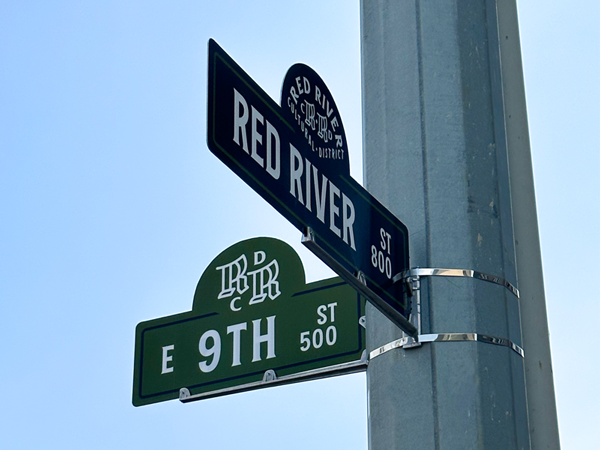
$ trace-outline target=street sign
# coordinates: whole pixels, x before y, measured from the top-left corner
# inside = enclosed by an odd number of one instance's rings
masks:
[[[393,282],[394,276],[409,268],[408,229],[401,222],[349,175],[348,154],[340,115],[329,91],[316,72],[304,65],[294,65],[286,77],[282,94],[283,108],[276,104],[215,41],[209,40],[208,110],[208,148],[225,164],[303,233],[305,245],[409,335],[416,336],[417,330],[409,321],[410,303],[402,284]]]
[[[366,370],[364,329],[364,302],[354,289],[337,277],[306,284],[303,265],[295,251],[283,241],[265,237],[246,240],[233,245],[216,257],[204,272],[197,286],[191,311],[140,323],[136,329],[133,404],[139,406],[177,398],[188,401],[283,384]]]

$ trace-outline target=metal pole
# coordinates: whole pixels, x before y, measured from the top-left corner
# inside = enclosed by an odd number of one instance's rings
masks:
[[[366,187],[407,225],[411,234],[411,263],[412,267],[465,269],[491,274],[518,286],[504,98],[496,0],[361,0],[363,82],[364,162]],[[369,445],[372,450],[415,449],[530,449],[530,443],[523,359],[513,348],[495,344],[508,341],[522,348],[519,299],[506,287],[474,278],[425,277],[420,280],[422,334],[455,333],[490,336],[497,339],[461,342],[424,342],[420,347],[392,349],[371,359],[367,373],[369,397]],[[373,308],[367,310],[367,346],[374,356],[381,347],[401,337],[399,330]]]
[[[558,450],[560,446],[551,357],[543,278],[541,255],[527,117],[516,0],[498,1],[498,16],[503,84],[511,186],[519,288],[521,293],[521,310],[523,342],[527,355],[525,362],[526,383],[532,450]]]

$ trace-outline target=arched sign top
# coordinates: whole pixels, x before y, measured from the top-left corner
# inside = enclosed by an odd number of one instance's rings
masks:
[[[283,293],[290,297],[305,288],[305,271],[301,260],[293,248],[286,243],[277,239],[265,237],[258,237],[238,242],[220,253],[209,265],[200,278],[194,296],[193,309],[200,313],[208,313],[217,312],[221,314],[238,316],[246,312],[239,312],[250,305],[257,305],[250,308],[256,310],[265,307],[259,305],[276,299]]]
[[[297,132],[301,134],[307,142],[309,154],[304,156],[319,159],[319,166],[332,170],[341,175],[349,175],[349,162],[348,147],[345,132],[340,113],[331,93],[322,79],[312,68],[301,63],[292,66],[287,72],[283,83],[281,97],[281,107],[285,119],[290,122]]]

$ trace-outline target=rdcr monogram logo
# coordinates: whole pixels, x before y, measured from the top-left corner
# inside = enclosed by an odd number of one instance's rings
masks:
[[[247,304],[251,305],[263,302],[268,297],[272,300],[278,297],[281,293],[277,279],[279,272],[279,265],[276,259],[252,271],[248,271],[248,260],[245,254],[241,254],[239,257],[229,263],[217,267],[216,270],[221,271],[221,290],[217,298],[220,299],[230,298],[235,295],[230,302],[230,307],[232,311],[239,311],[243,307],[235,305],[236,301],[241,300],[241,296],[252,287],[252,296]],[[253,260],[255,268],[266,262],[266,253],[263,251],[255,251]]]

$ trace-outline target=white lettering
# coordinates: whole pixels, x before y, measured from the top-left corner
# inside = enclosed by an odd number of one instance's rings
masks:
[[[236,312],[241,310],[243,308],[239,307],[236,307],[235,304],[236,301],[241,300],[241,297],[238,296],[238,297],[233,298],[230,303],[230,308],[232,311],[236,311]]]
[[[321,138],[327,143],[329,139],[328,132],[328,122],[327,117],[317,113],[318,119],[318,130],[317,135]]]
[[[301,184],[301,178],[303,171],[303,162],[302,157],[299,151],[290,143],[290,193],[302,204],[304,204],[302,193]]]
[[[330,311],[330,318],[331,322],[335,322],[335,307],[337,306],[337,302],[334,302],[327,305]]]
[[[354,237],[353,226],[355,219],[355,211],[354,206],[352,202],[346,195],[342,193],[343,207],[343,238],[344,242],[350,246],[354,250],[356,250]]]
[[[247,323],[238,323],[240,324],[231,325],[227,327],[227,334],[233,334],[233,350],[232,367],[237,366],[241,364],[240,357],[240,352],[241,344],[240,346],[241,336],[241,331],[247,329]]]
[[[336,343],[337,337],[337,331],[334,325],[327,327],[326,334],[326,339],[327,345],[331,346]]]
[[[316,126],[315,117],[315,105],[305,100],[305,102],[301,107],[301,109],[304,109],[305,117],[305,121],[304,123],[313,130],[315,130]],[[305,131],[308,132],[308,130]]]
[[[329,200],[330,214],[330,223],[329,225],[331,230],[339,237],[341,237],[341,231],[335,224],[335,217],[339,215],[339,207],[335,203],[335,197],[340,198],[340,191],[330,180],[329,184],[330,188]]]
[[[295,87],[292,86],[290,89],[290,95],[292,96],[292,100],[293,98],[295,104],[297,104],[298,99],[299,95],[296,92]]]
[[[277,279],[279,272],[279,268],[277,260],[273,260],[267,265],[257,270],[248,273],[249,276],[252,276],[253,295],[249,302],[250,305],[262,302],[268,295],[271,300],[273,300],[278,297],[281,293]]]
[[[382,228],[380,230],[381,241],[380,244],[382,250],[387,250],[388,254],[391,254],[391,237],[390,233],[389,233]]]
[[[199,341],[199,351],[203,357],[213,357],[212,361],[208,363],[204,361],[199,362],[199,367],[201,371],[207,373],[213,371],[219,363],[221,351],[221,339],[219,333],[215,330],[207,330],[201,337]],[[206,346],[209,338],[213,340],[213,344],[210,348]]]
[[[168,352],[174,350],[174,345],[170,345],[166,346],[162,346],[162,369],[161,374],[170,373],[174,371],[174,367],[168,367],[168,363],[172,361],[173,360],[173,356],[172,355],[168,355]]]
[[[306,160],[305,182],[306,186],[306,203],[305,205],[308,211],[312,211],[311,206],[312,203],[311,198],[311,179],[310,181],[311,175],[311,165],[310,161]]]
[[[310,86],[309,80],[305,77],[303,77],[304,89],[305,93],[308,94],[309,94],[311,89]]]
[[[271,316],[266,318],[267,320],[267,333],[263,335],[260,334],[261,323],[262,319],[253,320],[253,357],[252,362],[254,362],[262,360],[261,355],[261,343],[267,342],[267,359],[275,358],[275,320],[276,316]]]
[[[318,328],[313,331],[312,337],[312,341],[313,347],[317,349],[321,347],[323,343],[323,331]]]
[[[318,168],[302,156],[302,154],[290,143],[290,194],[309,211],[313,212],[313,203],[315,216],[324,224],[328,225],[331,231],[343,240],[351,249],[356,251],[356,247],[354,231],[354,226],[357,217],[355,207],[351,199],[344,193],[330,180],[324,174],[320,174]],[[327,220],[326,213],[328,209]]]
[[[333,132],[335,132],[337,127],[339,126],[339,122],[338,121],[337,116],[331,120],[331,125]],[[337,135],[336,136],[337,138]]]
[[[263,263],[266,259],[266,252],[258,250],[260,251],[254,251],[254,265],[258,265]]]
[[[326,106],[327,113],[327,117],[329,118],[333,112],[333,107],[330,108],[330,104],[328,99],[327,102],[327,108]],[[325,102],[324,103],[325,105]]]
[[[252,121],[251,130],[252,136],[251,151],[251,155],[254,160],[262,167],[264,167],[264,159],[258,155],[257,146],[263,143],[262,139],[262,135],[258,132],[257,125],[258,121],[259,123],[264,124],[264,116],[253,107],[255,106],[251,106],[251,123]]]
[[[266,168],[267,172],[276,180],[280,178],[280,139],[277,130],[267,121],[266,129],[267,133],[266,159],[267,159]],[[276,142],[273,148],[272,142]]]
[[[247,278],[245,274],[247,269],[247,261],[246,256],[242,254],[240,257],[230,263],[215,268],[222,271],[222,284],[221,291],[218,295],[218,299],[226,298],[232,296],[236,290],[238,294],[243,294],[249,287],[247,283]]]
[[[249,305],[263,302],[267,296],[272,300],[276,299],[281,293],[279,283],[277,279],[279,274],[279,265],[275,258],[269,263],[252,271],[247,272],[248,264],[246,255],[242,254],[238,258],[227,264],[215,268],[221,272],[221,290],[217,296],[218,299],[222,299],[235,296],[230,302],[229,306],[232,311],[240,311],[242,307],[235,303],[243,299],[240,296],[248,290],[252,284],[252,296],[249,301]],[[267,257],[266,252],[259,250],[254,252],[253,262],[255,267],[264,263]]]
[[[242,141],[242,147],[244,151],[248,153],[248,148],[246,132],[245,128],[248,121],[248,105],[246,101],[242,95],[234,88],[234,134],[233,139],[236,144],[240,145],[239,137],[241,131]],[[244,112],[240,113],[240,108],[241,106]]]
[[[325,215],[326,195],[328,179],[322,174],[322,182],[321,187],[319,190],[318,176],[318,172],[317,168],[313,165],[313,177],[315,189],[315,201],[316,207],[317,217],[321,222],[325,223]]]
[[[343,145],[342,135],[335,134],[336,142],[336,147],[342,147]],[[342,155],[340,159],[344,158],[343,157],[343,153],[342,151]]]
[[[316,322],[320,325],[324,325],[327,321],[327,317],[325,313],[324,313],[327,309],[327,305],[320,305],[317,309],[317,313],[319,317]]]
[[[298,87],[298,92],[299,94],[303,94],[306,92],[302,90],[301,79],[299,76],[295,78],[297,89]]]
[[[301,348],[300,346],[301,351],[306,351],[310,349],[311,343],[309,335],[310,333],[309,331],[305,331],[300,334],[300,338]]]

